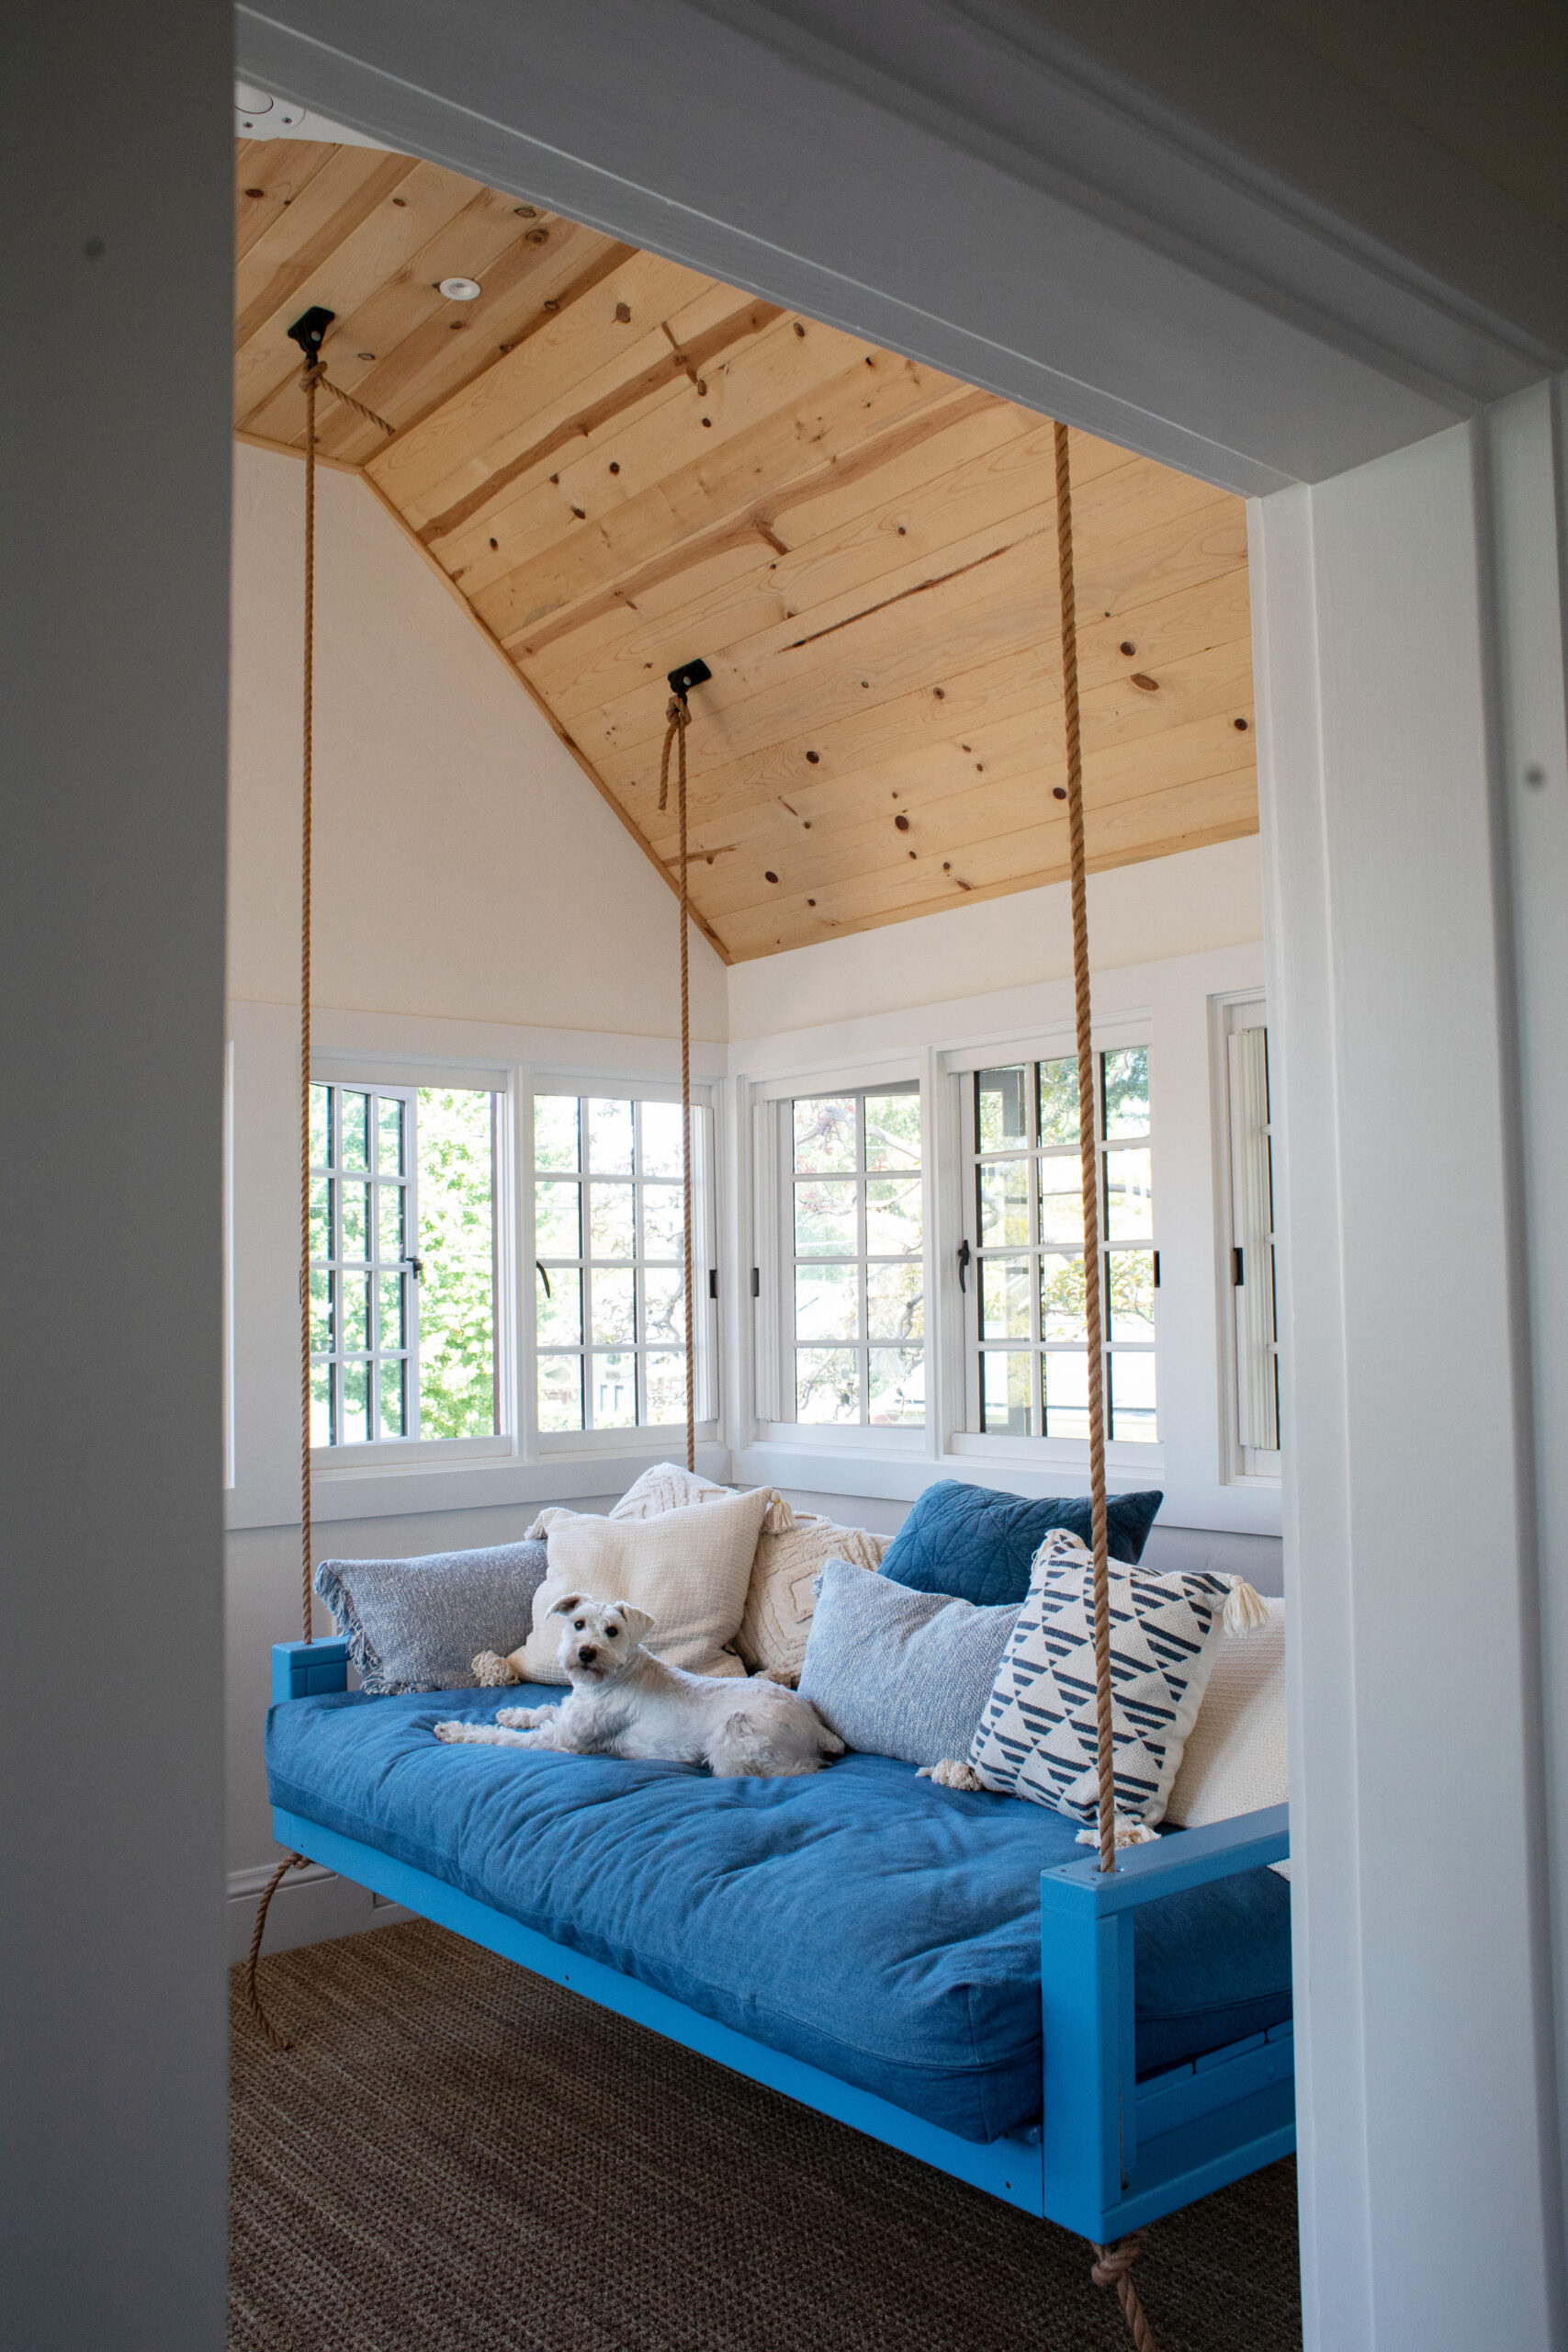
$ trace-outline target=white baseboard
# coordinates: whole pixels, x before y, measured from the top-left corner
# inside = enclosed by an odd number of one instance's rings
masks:
[[[279,1884],[269,1911],[263,1950],[270,1954],[406,1921],[415,1915],[314,1864],[288,1873]],[[227,1903],[229,1964],[244,1961],[254,1928],[257,1900],[276,1864],[265,1864],[229,1873]]]

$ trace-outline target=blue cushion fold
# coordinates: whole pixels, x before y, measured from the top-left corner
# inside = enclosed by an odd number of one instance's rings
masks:
[[[1044,1536],[1055,1527],[1067,1528],[1088,1544],[1092,1540],[1091,1506],[1087,1496],[1033,1499],[949,1479],[928,1487],[918,1498],[883,1560],[880,1574],[917,1590],[947,1594],[985,1607],[1021,1603],[1029,1592],[1031,1563]],[[1164,1496],[1159,1490],[1113,1496],[1108,1502],[1108,1547],[1111,1556],[1135,1566]]]
[[[446,1717],[492,1720],[497,1692],[369,1699],[361,1693],[291,1702],[271,1711],[266,1743],[273,1800],[288,1811],[392,1854],[570,1948],[607,1963],[772,2048],[800,2058],[969,2140],[984,2143],[1034,2119],[1042,2106],[1039,1876],[1043,1869],[1082,1857],[1072,1821],[1011,1799],[937,1790],[908,1765],[856,1754],[803,1779],[717,1780],[692,1767],[436,1743],[432,1725]],[[1139,1910],[1134,1922],[1139,2069],[1173,2064],[1282,2020],[1290,2013],[1289,1887],[1262,1869]]]

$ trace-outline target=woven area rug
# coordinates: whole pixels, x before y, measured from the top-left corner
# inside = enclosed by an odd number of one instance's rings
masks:
[[[1091,2287],[1085,2245],[434,1928],[412,1922],[285,1954],[263,1963],[264,1997],[296,2048],[282,2055],[262,2041],[234,1977],[231,2352],[1124,2352],[1129,2340],[1114,2297]],[[1161,2352],[1298,2352],[1294,2165],[1284,2163],[1156,2225],[1137,2272]]]

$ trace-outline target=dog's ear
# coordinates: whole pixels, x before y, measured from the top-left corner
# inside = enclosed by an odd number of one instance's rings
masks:
[[[624,1620],[634,1643],[641,1644],[656,1627],[657,1620],[648,1612],[626,1601],[619,1601],[612,1605]]]
[[[552,1603],[548,1614],[570,1615],[587,1604],[588,1596],[576,1592],[564,1595]]]

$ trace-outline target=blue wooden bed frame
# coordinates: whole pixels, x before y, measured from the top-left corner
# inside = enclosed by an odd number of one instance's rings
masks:
[[[987,2144],[969,2142],[806,2063],[773,2051],[620,1972],[558,1944],[414,1866],[276,1807],[273,1831],[282,1846],[547,1979],[1010,2203],[1103,2245],[1292,2152],[1295,2144],[1292,2029],[1290,2022],[1137,2081],[1134,2069],[1134,1916],[1138,1905],[1282,1859],[1289,1853],[1287,1808],[1282,1805],[1125,1849],[1111,1877],[1089,1859],[1042,1873],[1043,2122]],[[332,1638],[273,1647],[275,1703],[347,1690],[347,1642]]]

